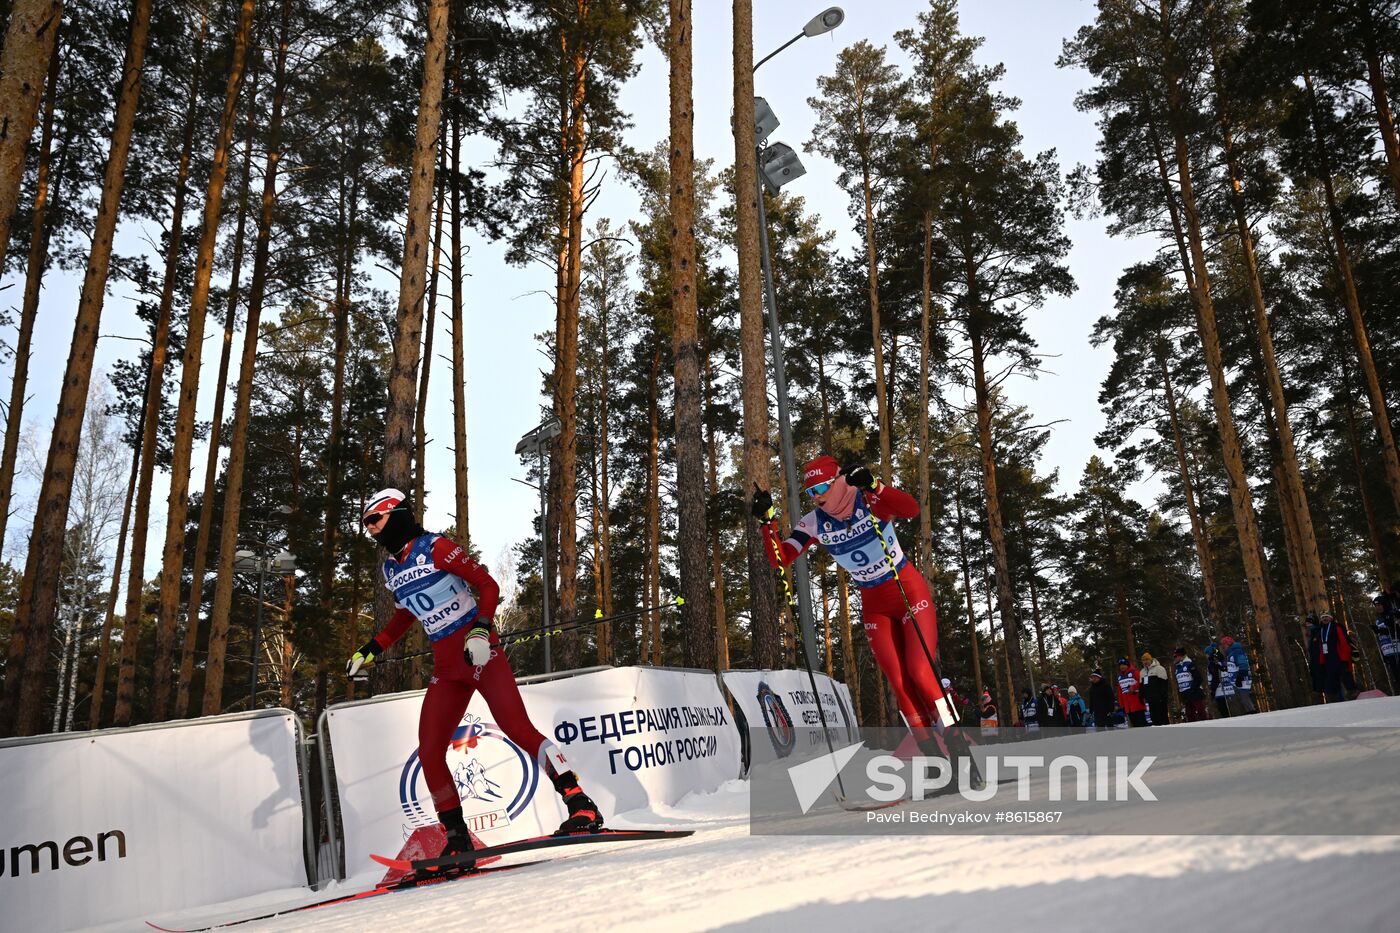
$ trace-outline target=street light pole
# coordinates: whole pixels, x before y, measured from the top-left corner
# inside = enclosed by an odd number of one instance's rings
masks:
[[[781,451],[787,494],[787,513],[794,522],[801,513],[801,486],[796,464],[786,380],[783,340],[780,329],[772,271],[764,194],[764,166],[762,160],[766,138],[777,125],[776,118],[764,103],[762,116],[754,114],[756,128],[755,145],[760,261],[764,283],[779,422]],[[793,564],[803,649],[809,671],[818,664],[815,649],[814,617],[811,599],[808,563],[805,557],[799,557]],[[844,12],[838,7],[829,7],[810,20],[800,33],[752,66],[754,73],[765,63],[800,39],[824,34],[839,26],[844,19]],[[791,161],[792,172],[785,170],[782,175],[794,178],[803,172],[792,151],[782,147]],[[774,178],[772,183],[775,191],[782,182]]]
[[[780,329],[772,271],[762,175],[760,171],[757,186],[761,268],[764,281],[767,317],[770,339],[780,433],[780,446],[787,491],[787,513],[793,522],[801,513],[801,487],[796,465],[785,370],[784,347]],[[808,662],[815,667],[819,661],[815,654],[814,616],[811,601],[808,564],[805,555],[792,562],[798,600],[798,619],[802,632],[802,641]]]
[[[520,439],[515,448],[516,455],[522,457],[532,450],[537,454],[539,470],[541,559],[542,563],[541,576],[544,637],[544,673],[552,673],[552,649],[550,635],[550,596],[551,580],[548,561],[547,502],[545,463],[545,448],[562,433],[562,424],[557,416],[551,416]]]

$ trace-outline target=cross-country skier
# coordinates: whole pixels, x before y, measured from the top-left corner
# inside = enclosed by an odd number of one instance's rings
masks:
[[[941,734],[953,760],[967,754],[966,739],[955,726],[958,714],[930,664],[938,649],[936,612],[925,577],[904,556],[891,520],[918,516],[920,507],[913,496],[880,483],[864,465],[842,469],[832,456],[821,456],[805,464],[803,484],[815,507],[803,516],[784,539],[773,526],[773,499],[767,490],[754,490],[751,512],[760,520],[766,544],[765,552],[772,567],[789,564],[818,542],[850,576],[860,592],[864,628],[875,659],[892,686],[900,710],[924,753],[941,757],[934,734]]]
[[[422,624],[434,653],[433,675],[423,701],[419,723],[419,754],[425,779],[448,838],[441,856],[465,854],[473,849],[456,784],[445,760],[451,740],[474,693],[480,689],[501,729],[518,746],[536,757],[563,799],[569,815],[555,834],[600,831],[604,822],[596,805],[582,790],[562,751],[535,729],[526,712],[515,678],[492,624],[500,589],[487,570],[467,556],[463,548],[443,536],[427,533],[417,522],[403,492],[390,487],[373,494],[361,515],[365,530],[388,552],[381,570],[398,607],[385,627],[346,662],[349,677],[385,653],[416,621]]]

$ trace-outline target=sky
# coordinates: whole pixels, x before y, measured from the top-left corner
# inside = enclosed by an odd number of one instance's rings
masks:
[[[521,436],[540,422],[540,372],[551,365],[532,336],[553,327],[553,272],[538,265],[518,269],[505,263],[504,247],[472,234],[466,268],[466,348],[471,522],[473,539],[490,567],[499,569],[511,546],[530,535],[539,500],[534,489],[515,481],[527,475],[513,448]],[[1029,406],[1038,424],[1054,423],[1041,471],[1058,470],[1060,492],[1074,491],[1103,423],[1096,394],[1112,360],[1111,348],[1092,348],[1087,340],[1094,321],[1111,309],[1114,284],[1122,269],[1152,252],[1148,242],[1106,236],[1103,220],[1070,220],[1067,228],[1074,245],[1067,261],[1078,287],[1072,296],[1053,299],[1029,315],[1028,330],[1047,359],[1039,380],[1013,379],[1006,388],[1011,402]],[[1090,80],[1085,72],[1055,67],[1063,40],[1092,19],[1095,7],[1087,0],[977,0],[961,4],[962,32],[986,38],[977,60],[1007,66],[1000,90],[1023,101],[1017,120],[1028,154],[1055,148],[1063,171],[1095,160],[1095,116],[1075,110],[1074,97]],[[782,121],[773,138],[797,149],[808,172],[790,187],[836,236],[844,251],[860,243],[834,163],[804,149],[815,121],[807,102],[819,76],[832,72],[839,49],[862,39],[888,47],[892,62],[907,62],[893,40],[894,31],[914,26],[921,0],[869,0],[847,6],[845,23],[828,35],[799,40],[758,71],[756,87]],[[696,159],[714,159],[718,168],[732,163],[731,6],[723,0],[695,0],[693,13]],[[24,425],[44,459],[81,284],[78,274],[50,273],[39,312]],[[439,359],[435,362],[427,419],[427,528],[448,526],[453,494],[449,366]],[[661,52],[648,44],[640,54],[640,71],[623,89],[622,108],[633,115],[627,142],[647,150],[668,134],[667,67]],[[99,374],[133,350],[128,337],[139,334],[133,286],[119,281],[109,289],[96,358]],[[792,37],[824,5],[793,0],[754,0],[754,47],[756,60]],[[639,199],[623,180],[610,176],[585,223],[609,216],[618,227],[639,213]],[[37,484],[27,479],[20,484],[4,556],[22,562]],[[212,410],[220,328],[211,321],[205,349],[198,418],[207,421]],[[158,570],[168,481],[159,476],[147,553],[147,578]],[[133,220],[118,227],[118,250],[135,251],[143,240],[159,242],[159,229]],[[0,306],[18,306],[23,262],[12,262],[0,293]],[[191,493],[203,485],[203,446],[194,451]],[[375,284],[397,294],[396,281],[384,272]],[[8,394],[10,360],[0,363],[0,383]],[[278,505],[277,490],[263,490],[261,506]],[[850,313],[869,314],[864,303]],[[437,345],[448,345],[444,329]]]

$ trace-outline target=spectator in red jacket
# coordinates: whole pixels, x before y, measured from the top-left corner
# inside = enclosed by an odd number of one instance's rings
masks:
[[[1146,714],[1146,707],[1141,694],[1141,681],[1139,671],[1132,666],[1128,658],[1124,657],[1118,660],[1117,698],[1132,727],[1144,727],[1149,725]]]

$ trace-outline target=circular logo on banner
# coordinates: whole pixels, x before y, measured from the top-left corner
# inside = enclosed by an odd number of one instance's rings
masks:
[[[539,763],[513,742],[494,724],[468,714],[453,734],[446,756],[462,805],[464,818],[472,832],[480,832],[508,825],[527,808],[539,783]],[[401,772],[399,790],[402,809],[411,826],[435,826],[438,822],[431,794],[422,775],[422,764],[416,749],[406,761]]]
[[[760,682],[757,691],[756,698],[762,712],[765,725],[777,757],[784,758],[790,754],[796,744],[796,734],[793,722],[780,697],[764,682]]]

